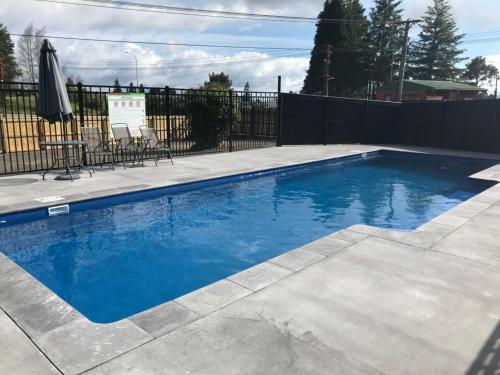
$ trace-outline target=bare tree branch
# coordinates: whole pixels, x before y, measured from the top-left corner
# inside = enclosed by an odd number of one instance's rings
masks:
[[[38,70],[40,50],[43,43],[43,37],[46,31],[45,27],[36,30],[31,22],[25,29],[23,33],[24,35],[19,40],[17,45],[18,63],[22,71],[23,79],[33,83],[38,82]]]

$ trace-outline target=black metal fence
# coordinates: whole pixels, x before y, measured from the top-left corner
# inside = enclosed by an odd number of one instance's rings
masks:
[[[324,144],[347,143],[370,143],[411,145],[464,150],[491,153],[500,153],[500,101],[491,99],[467,101],[425,102],[407,102],[399,103],[303,95],[282,94],[281,98],[282,106],[281,144]]]
[[[278,94],[273,92],[218,91],[210,90],[145,87],[147,121],[148,125],[155,128],[160,139],[168,141],[174,156],[206,153],[231,151],[276,145],[279,110]],[[40,141],[61,140],[65,133],[79,139],[81,126],[100,128],[104,140],[111,140],[108,111],[107,94],[115,92],[115,87],[96,85],[68,85],[67,88],[75,117],[74,121],[65,125],[61,124],[49,124],[37,117],[35,112],[37,91],[37,84],[13,83],[0,83],[0,175],[44,170],[52,163],[50,151],[39,146]]]

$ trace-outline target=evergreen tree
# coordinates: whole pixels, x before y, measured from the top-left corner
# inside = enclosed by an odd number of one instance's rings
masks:
[[[401,12],[401,0],[375,0],[374,6],[371,10],[370,15],[371,23],[368,29],[368,35],[370,70],[370,79],[380,82],[392,81],[399,65],[401,57],[401,51],[403,43],[404,33],[400,25],[394,24],[393,21],[402,21]]]
[[[114,81],[113,88],[113,92],[116,93],[121,93],[122,91],[120,83],[117,77]]]
[[[311,53],[310,65],[306,75],[302,92],[309,94],[324,94],[325,78],[326,73],[335,79],[330,84],[330,94],[338,96],[361,96],[367,79],[366,58],[363,52],[366,50],[367,44],[366,36],[368,23],[362,6],[358,0],[327,0],[322,11],[319,15],[318,19],[341,19],[345,22],[318,22],[314,47]],[[325,72],[326,49],[328,45],[332,47],[333,52],[329,72]]]
[[[3,80],[7,82],[13,81],[21,75],[20,70],[15,59],[14,52],[14,44],[11,40],[10,35],[6,27],[0,23],[0,58],[3,62]]]
[[[136,91],[136,89],[133,83],[134,82],[130,82],[128,89],[128,93],[135,93]]]
[[[143,93],[145,92],[144,85],[141,83],[139,86],[139,93]]]
[[[423,79],[451,80],[457,78],[460,73],[460,69],[456,65],[465,59],[459,57],[465,51],[458,48],[464,34],[458,34],[458,29],[451,13],[451,7],[447,0],[434,0],[433,5],[429,6],[423,19],[424,22],[417,42],[411,44],[410,50],[409,69],[409,74],[412,78]]]
[[[477,87],[482,82],[495,78],[498,74],[498,69],[493,65],[486,63],[486,58],[479,56],[474,58],[467,64],[464,72],[462,78],[467,81],[472,81]]]
[[[77,91],[77,87],[74,86],[76,85],[74,77],[70,76],[67,76],[66,80],[67,90],[71,92],[73,92]]]
[[[251,99],[250,89],[250,85],[247,81],[244,87],[244,95],[242,99],[242,101],[247,102],[249,102]]]
[[[232,81],[227,74],[226,74],[222,72],[220,73],[210,73],[209,76],[209,81],[205,81],[203,87],[204,89],[219,90],[228,90],[230,89],[232,85]]]

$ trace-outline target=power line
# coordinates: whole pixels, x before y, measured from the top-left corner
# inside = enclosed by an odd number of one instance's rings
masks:
[[[160,64],[176,64],[188,63],[190,64],[200,62],[207,62],[207,60],[211,63],[231,61],[246,61],[271,57],[283,57],[294,56],[298,54],[303,54],[304,52],[273,51],[265,53],[258,52],[259,56],[209,56],[202,58],[185,58],[181,59],[159,60],[145,64],[141,64],[142,67],[147,66],[157,66]],[[84,66],[96,66],[105,67],[109,64],[118,65],[131,65],[135,66],[135,62],[113,59],[114,60],[106,59],[100,60],[95,58],[94,60],[85,62]],[[78,65],[79,62],[72,62],[70,61],[66,63],[70,65],[74,64]]]
[[[169,6],[154,4],[138,3],[125,1],[105,0],[78,0],[88,2],[88,4],[77,2],[58,0],[34,0],[40,2],[55,3],[62,4],[111,9],[157,13],[208,17],[247,20],[269,21],[276,22],[331,23],[363,23],[367,20],[351,19],[331,19],[312,17],[288,16],[267,14],[221,11],[197,8],[192,8]],[[392,21],[387,22],[392,24]]]
[[[174,65],[152,66],[138,66],[142,70],[167,70],[174,69],[197,68],[201,68],[215,66],[223,66],[237,64],[244,64],[260,62],[265,62],[283,58],[296,57],[300,55],[295,54],[293,55],[289,55],[256,59],[240,60],[201,64],[190,64]],[[99,67],[77,66],[70,66],[64,66],[65,69],[76,70],[134,70],[136,67]]]
[[[491,42],[495,42],[500,40],[500,37],[494,37],[492,38],[483,38],[471,39],[467,39],[462,41],[462,44],[478,44]]]
[[[47,35],[41,36],[37,36],[29,34],[17,33],[10,33],[10,35],[22,37],[27,37],[46,38],[68,40],[89,41],[94,42],[117,43],[143,44],[148,45],[158,45],[171,46],[192,47],[219,48],[257,50],[268,50],[291,51],[309,51],[311,47],[282,47],[260,46],[243,46],[229,45],[207,44],[176,43],[166,42],[158,42],[131,40],[104,39],[61,36]]]
[[[301,20],[264,18],[245,16],[235,16],[219,14],[207,14],[184,11],[168,10],[163,10],[126,8],[115,6],[114,2],[109,5],[90,4],[86,4],[60,0],[34,0],[40,2],[62,4],[98,8],[113,9],[127,11],[132,11],[161,14],[169,14],[200,17],[219,18],[243,20],[269,21],[282,22],[299,22],[312,23],[317,22],[317,19],[312,18],[308,20],[307,19]],[[156,7],[160,8],[163,7],[159,5]],[[175,9],[175,7],[167,7],[171,8]],[[147,3],[142,5],[148,5]]]
[[[490,31],[481,32],[467,33],[464,35],[468,36],[487,35],[490,34],[500,34],[500,30],[492,30]]]

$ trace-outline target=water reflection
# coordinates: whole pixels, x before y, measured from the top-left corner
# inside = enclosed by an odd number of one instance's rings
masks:
[[[356,161],[308,167],[244,181],[81,212],[0,228],[1,247],[4,252],[90,319],[102,323],[117,320],[167,301],[338,230],[359,223],[405,230],[414,229],[428,220],[489,186],[486,182],[470,180],[467,176],[487,166],[480,163],[467,161],[454,162],[424,158],[408,158],[395,154],[360,162]]]

